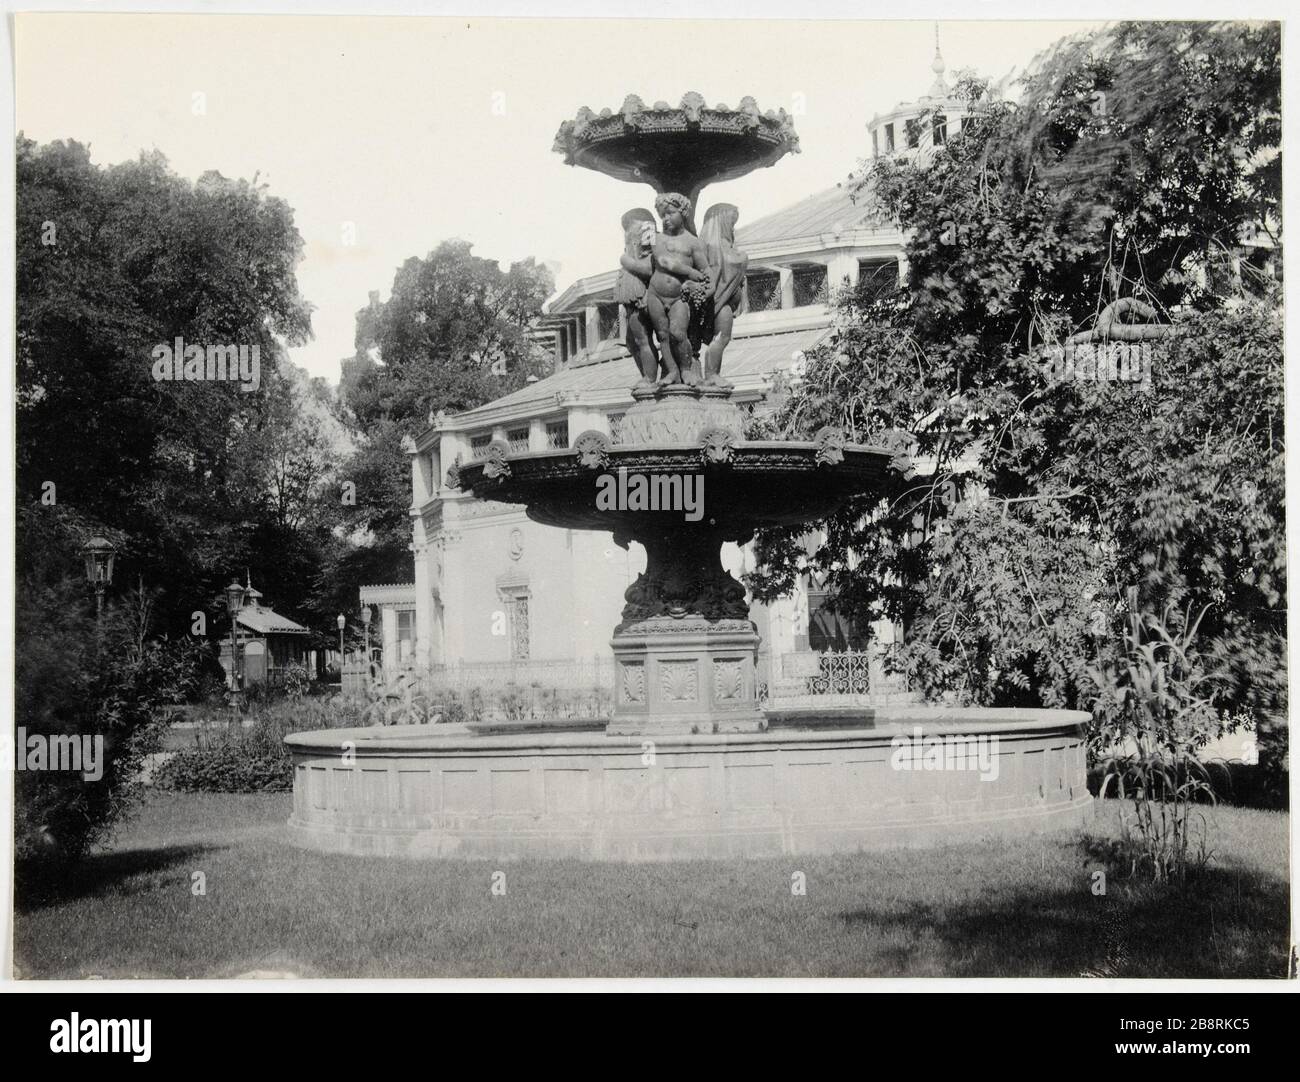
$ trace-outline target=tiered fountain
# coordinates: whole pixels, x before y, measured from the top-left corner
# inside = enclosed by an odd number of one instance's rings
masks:
[[[320,731],[288,737],[295,761],[294,835],[306,845],[345,851],[500,859],[536,855],[629,860],[838,851],[1073,824],[1089,810],[1080,712],[864,707],[849,712],[767,715],[756,697],[755,661],[759,640],[743,587],[721,565],[721,544],[748,541],[760,526],[818,521],[857,495],[883,488],[891,452],[848,443],[842,431],[824,429],[811,441],[748,441],[722,369],[746,263],[732,242],[737,209],[718,203],[695,228],[698,195],[709,182],[742,176],[799,148],[785,111],[762,114],[748,97],[735,111],[688,93],[677,108],[629,97],[618,112],[583,110],[560,128],[555,145],[570,163],[654,187],[661,231],[647,209],[628,211],[617,298],[624,305],[630,350],[640,375],[616,446],[601,432],[581,433],[567,450],[517,454],[497,442],[480,461],[454,467],[449,482],[481,498],[522,505],[536,522],[564,528],[606,531],[646,549],[647,569],[627,591],[622,620],[613,632],[616,684],[611,718],[585,727],[440,725]],[[703,497],[694,515],[683,514],[686,492]]]

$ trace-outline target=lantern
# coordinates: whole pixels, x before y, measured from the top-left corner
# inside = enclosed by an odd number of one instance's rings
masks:
[[[237,625],[237,615],[242,606],[245,590],[235,579],[225,589],[227,606],[231,621],[230,633],[231,639],[231,689],[238,693],[239,687]]]
[[[113,544],[102,536],[95,536],[82,549],[85,562],[87,579],[95,590],[97,605],[97,617],[102,611],[103,599],[106,588],[112,581],[116,550]]]

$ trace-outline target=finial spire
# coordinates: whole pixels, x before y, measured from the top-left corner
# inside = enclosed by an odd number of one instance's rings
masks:
[[[939,36],[939,25],[937,21],[934,26],[935,40],[935,54],[931,69],[935,76],[935,80],[930,89],[929,96],[941,98],[948,96],[948,88],[944,76],[946,65],[941,54]]]

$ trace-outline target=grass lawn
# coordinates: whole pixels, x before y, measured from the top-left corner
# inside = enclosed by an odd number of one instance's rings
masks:
[[[1131,882],[1111,867],[1104,898],[1091,893],[1099,843],[1116,834],[1116,805],[1102,804],[1090,837],[1071,833],[937,849],[765,860],[638,865],[537,862],[505,863],[506,894],[492,896],[492,864],[464,861],[422,862],[324,855],[297,849],[285,840],[292,795],[157,794],[83,869],[75,885],[21,903],[15,922],[16,974],[29,978],[142,977],[229,977],[257,971],[308,977],[557,976],[945,976],[1285,977],[1288,966],[1286,814],[1224,807],[1210,810],[1215,862],[1185,893]],[[793,872],[805,873],[806,896],[791,894]],[[192,872],[204,872],[206,896],[192,894]]]

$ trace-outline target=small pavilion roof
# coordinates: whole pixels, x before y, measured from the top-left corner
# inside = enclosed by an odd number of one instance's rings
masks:
[[[241,609],[237,615],[237,621],[240,625],[260,634],[309,634],[308,629],[290,619],[268,608],[258,607]]]

